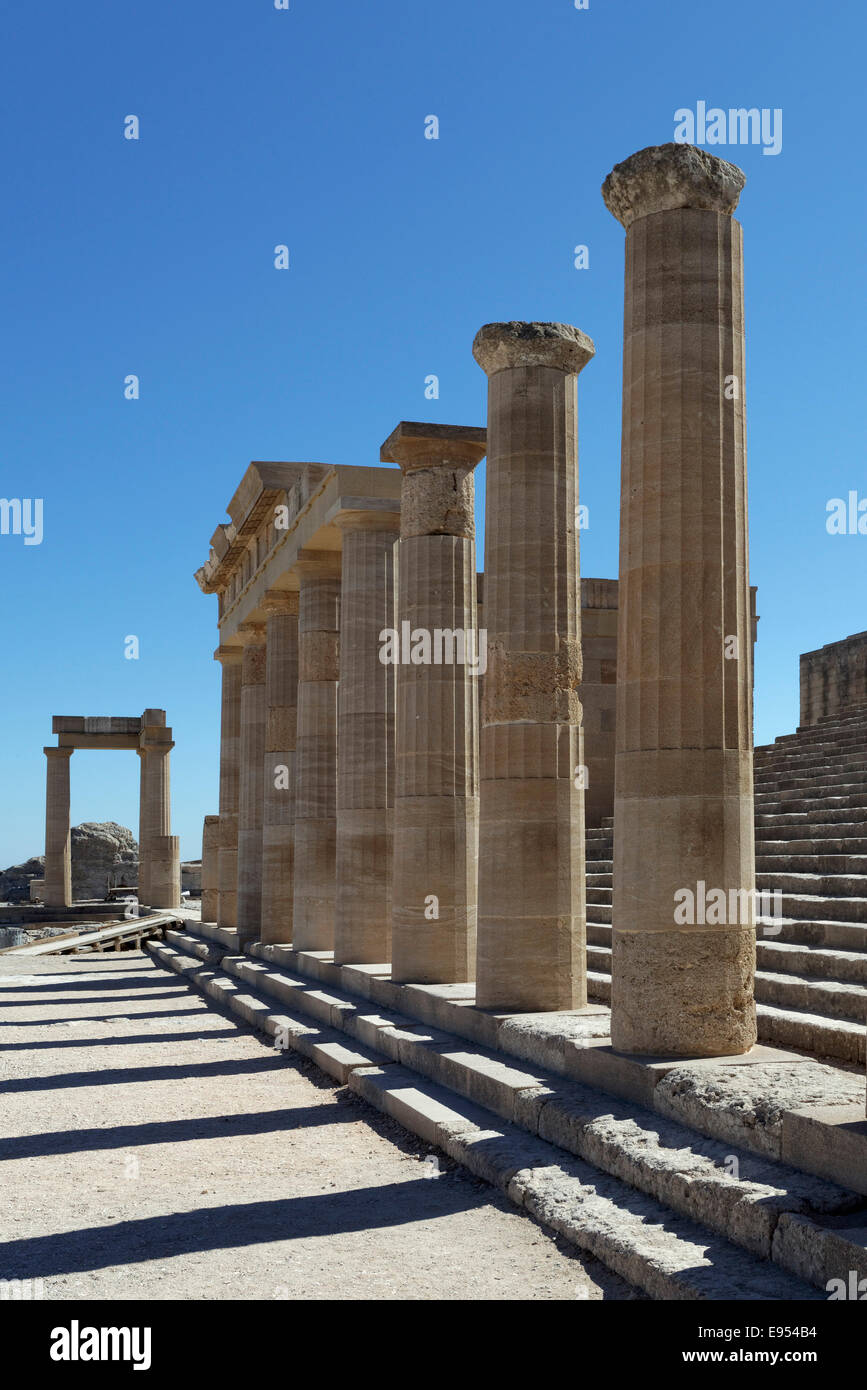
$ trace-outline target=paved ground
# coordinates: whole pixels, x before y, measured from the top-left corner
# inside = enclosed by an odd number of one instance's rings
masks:
[[[306,1062],[278,1054],[137,951],[98,957],[0,958],[0,1155],[3,1160],[0,1279],[41,1279],[48,1299],[492,1299],[499,1300],[630,1299],[640,1296],[594,1261],[582,1258],[514,1209],[501,1195],[444,1159],[435,1178],[427,1147]]]

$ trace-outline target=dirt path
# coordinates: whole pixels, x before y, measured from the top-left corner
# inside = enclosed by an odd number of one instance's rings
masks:
[[[495,1191],[443,1158],[441,1175],[432,1178],[427,1146],[304,1062],[276,1053],[252,1034],[212,1009],[181,981],[155,968],[144,954],[133,952],[99,957],[0,957],[0,1143],[3,1201],[0,1222],[0,1279],[41,1279],[45,1299],[632,1299],[636,1293],[593,1260],[584,1260],[519,1213]]]

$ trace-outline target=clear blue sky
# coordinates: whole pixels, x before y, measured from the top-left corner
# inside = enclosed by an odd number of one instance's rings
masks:
[[[219,668],[214,662],[217,600],[201,595],[192,576],[248,462],[255,458],[370,464],[399,418],[484,424],[486,383],[470,352],[479,325],[505,318],[569,320],[594,337],[598,355],[580,378],[581,500],[590,506],[590,529],[581,537],[584,574],[617,576],[623,231],[604,208],[598,188],[611,166],[637,149],[673,138],[675,109],[696,105],[783,109],[783,151],[766,157],[757,146],[716,148],[749,176],[738,214],[745,226],[752,566],[762,617],[756,667],[758,742],[792,730],[798,721],[798,653],[867,628],[864,537],[826,534],[827,499],[867,490],[864,461],[864,10],[854,4],[742,0],[681,6],[644,0],[594,0],[580,12],[571,0],[292,0],[286,12],[267,0],[7,1],[0,24],[0,138],[2,142],[2,497],[44,498],[43,544],[0,535],[2,630],[0,867],[41,851],[44,831],[44,755],[52,714],[130,714],[163,706],[174,729],[173,818],[185,858],[199,856],[202,815],[217,811]],[[72,821],[113,819],[138,828],[138,760],[131,754],[74,755]],[[276,244],[290,246],[290,270],[273,269]],[[141,399],[124,400],[124,377],[140,376]],[[140,117],[140,140],[123,139],[124,117]],[[424,378],[440,376],[440,400],[424,400]],[[573,247],[589,246],[590,269],[573,268]],[[124,660],[126,635],[140,637],[140,660]],[[439,116],[440,140],[424,139],[424,118]]]

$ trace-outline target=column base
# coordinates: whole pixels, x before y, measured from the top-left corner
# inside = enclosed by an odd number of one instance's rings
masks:
[[[619,1052],[659,1056],[712,1057],[744,1054],[755,1044],[757,1035],[753,987],[755,963],[755,931],[746,927],[743,931],[703,929],[660,931],[613,931],[612,970],[612,1046]]]

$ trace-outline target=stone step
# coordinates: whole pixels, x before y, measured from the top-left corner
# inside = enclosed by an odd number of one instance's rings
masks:
[[[855,793],[837,795],[807,796],[796,790],[791,792],[767,793],[757,793],[755,797],[756,814],[773,814],[775,807],[781,813],[793,811],[803,811],[812,814],[816,811],[848,810],[865,812],[863,819],[867,820],[867,797],[862,790]]]
[[[762,1042],[788,1048],[796,1048],[814,1055],[863,1066],[867,1060],[864,1023],[855,1023],[846,1019],[832,1019],[822,1015],[773,1005],[757,1001],[756,1008],[758,1038]],[[587,974],[589,997],[596,1001],[611,1004],[611,973],[595,969]]]
[[[848,840],[829,840],[761,841],[761,848],[757,843],[756,862],[757,871],[769,872],[779,870],[797,872],[837,873],[847,870],[856,874],[867,873],[867,839],[854,839]]]
[[[867,986],[842,981],[809,979],[798,975],[773,973],[763,970],[755,972],[755,994],[757,1001],[788,1010],[804,1011],[829,1020],[848,1020],[863,1030],[867,1021]]]
[[[770,827],[777,829],[803,827],[804,833],[818,836],[823,833],[822,827],[830,826],[829,834],[863,835],[867,817],[859,818],[853,815],[850,807],[830,808],[815,807],[810,813],[789,807],[785,812],[757,811],[754,817],[757,837],[763,828]]]
[[[856,924],[867,924],[867,898],[847,896],[828,896],[782,891],[782,917],[793,919],[827,919]]]
[[[827,1259],[805,1272],[799,1250],[805,1223],[833,1259],[829,1221],[858,1222],[865,1200],[828,1182],[696,1133],[682,1124],[541,1069],[519,1070],[502,1056],[389,1012],[371,1013],[371,1003],[249,957],[225,957],[220,971],[156,943],[151,954],[161,966],[172,969],[255,1027],[317,1063],[333,1077],[504,1192],[533,1215],[655,1298],[806,1299],[824,1297]],[[811,1274],[813,1286],[788,1271]]]
[[[757,962],[759,969],[770,972],[843,983],[852,983],[867,987],[867,951],[850,951],[829,949],[802,944],[767,939],[757,941]]]
[[[785,893],[808,894],[820,897],[844,897],[852,899],[863,898],[867,909],[867,876],[850,873],[828,874],[818,874],[806,872],[767,872],[763,870],[756,873],[756,887],[761,890],[780,890]],[[862,916],[856,915],[851,920],[866,920]]]

